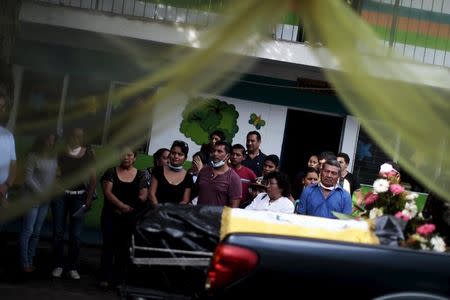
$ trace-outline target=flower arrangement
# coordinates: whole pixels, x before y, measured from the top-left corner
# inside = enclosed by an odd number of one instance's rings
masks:
[[[430,219],[425,219],[422,214],[418,212],[418,208],[415,201],[418,197],[418,193],[408,192],[399,182],[399,176],[389,170],[383,169],[383,164],[380,170],[381,178],[376,179],[373,184],[373,190],[367,193],[364,198],[364,204],[365,210],[360,216],[371,219],[375,219],[384,215],[393,215],[398,219],[406,223],[404,232],[405,240],[401,245],[412,248],[442,252],[446,251],[446,245],[443,238],[436,233],[436,228]]]
[[[425,250],[431,250],[439,252],[446,252],[446,245],[444,239],[435,232],[436,228],[434,224],[426,221],[420,213],[415,221],[415,226],[410,227],[415,228],[415,232],[411,232],[406,241],[402,244],[408,247]]]

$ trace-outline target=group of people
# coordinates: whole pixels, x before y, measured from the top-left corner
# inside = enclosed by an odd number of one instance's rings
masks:
[[[51,274],[55,277],[62,277],[64,268],[72,279],[80,279],[77,269],[77,264],[80,248],[80,240],[83,223],[83,214],[79,213],[81,208],[86,212],[90,207],[95,194],[96,176],[93,167],[94,154],[91,149],[85,146],[83,138],[84,133],[81,128],[73,128],[62,150],[58,155],[56,148],[57,135],[50,132],[36,137],[24,165],[24,180],[18,197],[26,211],[22,218],[22,226],[19,238],[19,248],[20,266],[24,273],[32,273],[35,269],[33,262],[42,226],[51,206],[53,225],[53,248],[54,268]],[[16,178],[17,168],[15,142],[13,134],[6,127],[8,105],[6,93],[0,92],[0,209],[6,209],[9,205],[9,197],[11,188]],[[64,258],[64,252],[66,225],[68,219],[69,231],[68,256]],[[56,195],[51,202],[42,200],[38,195]],[[0,222],[0,231],[3,226]],[[60,189],[63,185],[67,188]]]
[[[188,155],[188,145],[182,141],[175,141],[170,149],[162,148],[155,153],[154,157],[158,160],[161,153],[168,152],[168,161],[151,169],[152,178],[149,190],[149,200],[153,206],[159,203],[172,202],[182,204],[213,205],[228,206],[238,208],[267,210],[290,213],[298,213],[330,218],[334,218],[333,211],[350,214],[352,210],[351,194],[356,193],[358,201],[362,201],[359,183],[347,169],[349,162],[349,156],[344,153],[335,154],[330,152],[324,152],[320,155],[312,155],[309,160],[307,169],[299,173],[293,184],[287,175],[279,171],[279,157],[274,154],[266,155],[260,150],[261,136],[259,132],[253,130],[246,135],[246,147],[240,144],[231,145],[225,139],[225,135],[218,130],[210,134],[210,143],[203,146],[200,152],[194,153],[191,168],[185,172],[183,165]]]
[[[294,213],[331,218],[335,218],[333,211],[348,214],[352,212],[351,194],[355,193],[359,202],[362,198],[358,181],[348,171],[349,158],[347,154],[324,152],[320,155],[312,155],[305,166],[292,183],[288,176],[279,170],[280,158],[274,154],[266,155],[260,150],[261,136],[257,130],[248,132],[245,145],[228,143],[223,132],[215,131],[210,134],[210,142],[193,155],[191,168],[187,170],[183,167],[189,155],[189,147],[185,141],[175,140],[169,148],[162,148],[155,152],[153,167],[146,170],[139,170],[135,168],[136,152],[128,146],[121,150],[120,163],[106,170],[100,178],[104,199],[100,222],[103,240],[100,274],[100,285],[105,288],[122,280],[128,266],[130,239],[135,223],[140,214],[163,203],[176,203],[182,205],[212,205],[255,210],[265,210],[286,213]],[[80,128],[73,128],[59,153],[55,150],[57,135],[50,133],[37,138],[27,159],[23,186],[21,193],[23,199],[34,199],[33,195],[44,193],[54,186],[63,187],[49,203],[23,203],[30,208],[24,216],[20,238],[20,259],[22,270],[27,273],[34,271],[33,261],[42,225],[50,207],[52,212],[54,263],[52,277],[60,278],[65,270],[70,278],[80,279],[77,267],[84,213],[89,210],[96,193],[95,189],[97,182],[93,151],[84,144],[84,131]],[[0,127],[0,202],[5,205],[9,189],[15,178],[16,161],[14,139],[11,133],[4,127]],[[67,219],[69,227],[68,252],[67,259],[63,255],[64,239]],[[0,96],[0,113],[6,110],[5,97]]]
[[[147,170],[137,170],[133,165],[137,155],[130,148],[124,151],[119,165],[107,170],[101,178],[105,199],[101,220],[104,243],[101,266],[101,286],[106,287],[121,280],[127,265],[127,250],[129,245],[135,218],[148,209],[166,203],[173,203],[181,205],[202,205],[225,206],[254,210],[265,210],[286,213],[297,213],[330,218],[334,218],[333,211],[350,214],[352,210],[352,203],[350,192],[345,189],[341,181],[342,167],[334,154],[324,154],[316,158],[317,162],[309,167],[302,177],[303,190],[298,200],[293,197],[291,179],[278,169],[280,161],[277,155],[266,155],[260,150],[261,136],[258,131],[252,131],[247,134],[246,147],[240,144],[230,145],[222,133],[217,131],[210,134],[210,143],[204,146],[192,156],[192,167],[186,171],[184,165],[189,155],[189,148],[187,142],[175,140],[169,148],[158,149],[153,155],[154,166]]]

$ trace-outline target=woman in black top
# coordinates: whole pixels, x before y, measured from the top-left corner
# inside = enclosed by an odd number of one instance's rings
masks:
[[[174,203],[185,204],[189,203],[191,195],[191,191],[193,184],[192,175],[183,169],[183,165],[186,160],[188,153],[188,144],[182,141],[174,141],[170,149],[169,162],[167,166],[161,166],[154,168],[150,188],[149,196],[151,203],[155,206],[159,203],[165,203],[169,202]]]
[[[125,150],[119,166],[108,169],[102,177],[102,187],[104,192],[105,200],[101,218],[101,223],[103,238],[103,243],[101,265],[101,287],[107,287],[112,280],[120,282],[125,279],[126,270],[129,260],[128,250],[131,243],[131,237],[135,224],[136,215],[143,211],[145,201],[147,200],[148,187],[147,180],[144,171],[137,170],[133,165],[136,159],[136,153],[129,148]],[[113,268],[113,260],[114,262],[114,271]]]
[[[94,167],[94,154],[91,149],[86,146],[84,142],[84,132],[82,128],[76,127],[71,130],[64,150],[57,158],[60,182],[64,187],[64,192],[62,196],[52,202],[52,211],[54,231],[53,232],[53,244],[55,265],[51,275],[56,278],[61,278],[64,266],[68,271],[68,275],[73,279],[79,280],[80,276],[77,270],[77,265],[80,248],[80,239],[82,231],[84,216],[75,214],[84,206],[85,211],[90,209],[93,199],[96,183],[96,175]],[[64,241],[67,218],[69,225],[69,235],[67,260],[64,262]],[[71,182],[75,183],[68,185]]]

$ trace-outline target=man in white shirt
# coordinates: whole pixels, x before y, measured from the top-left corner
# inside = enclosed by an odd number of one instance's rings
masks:
[[[8,129],[4,127],[7,121],[7,96],[0,91],[0,206],[3,206],[7,204],[7,200],[8,192],[12,185],[14,181],[16,173],[16,158],[15,145],[14,138],[12,134]]]

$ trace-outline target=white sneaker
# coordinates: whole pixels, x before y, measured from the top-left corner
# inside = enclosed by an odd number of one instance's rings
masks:
[[[59,267],[58,267],[54,269],[53,268],[52,275],[53,277],[57,278],[61,278],[63,272],[63,268]]]
[[[78,270],[70,270],[68,273],[70,277],[71,278],[77,280],[81,279],[80,278],[80,276],[78,272],[76,271]]]

